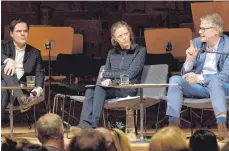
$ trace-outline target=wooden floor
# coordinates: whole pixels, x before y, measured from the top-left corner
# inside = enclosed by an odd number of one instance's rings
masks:
[[[24,138],[30,140],[31,144],[32,143],[40,144],[38,140],[35,135],[34,130],[34,128],[30,129],[29,130],[27,126],[18,126],[14,127],[14,136],[17,138]],[[148,151],[148,143],[144,143],[134,142],[135,143],[131,143],[132,149],[134,151]],[[5,136],[9,136],[10,132],[9,126],[2,126],[1,129],[1,138],[3,141],[4,137]],[[187,142],[190,140],[188,139],[191,135],[190,129],[183,129],[187,137]],[[152,136],[155,132],[155,130],[151,129],[149,130],[147,130],[147,136]],[[69,144],[70,140],[69,138],[68,140],[65,133],[65,141],[66,147]],[[219,142],[219,145],[221,149],[225,144]],[[215,129],[210,129],[216,134],[217,134],[217,130]]]

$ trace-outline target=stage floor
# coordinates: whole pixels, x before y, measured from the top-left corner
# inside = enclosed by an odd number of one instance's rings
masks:
[[[34,128],[30,129],[28,129],[28,126],[15,126],[14,129],[14,136],[17,138],[23,138],[27,139],[32,143],[40,144],[38,140],[35,135]],[[144,143],[134,142],[135,143],[131,143],[132,149],[132,151],[148,151],[148,143]],[[9,136],[10,134],[10,130],[9,126],[2,126],[1,129],[1,138],[3,141],[4,137],[5,136]],[[189,140],[190,135],[191,137],[191,133],[190,129],[183,129],[187,137],[187,143]],[[152,129],[148,129],[147,132],[147,136],[152,136],[155,132],[156,131]],[[69,143],[71,139],[67,139],[66,134],[65,135],[65,145],[67,146]],[[221,149],[225,144],[223,143],[218,142],[218,143]],[[216,134],[217,136],[217,130],[215,129],[210,129]],[[71,137],[71,134],[70,135]]]

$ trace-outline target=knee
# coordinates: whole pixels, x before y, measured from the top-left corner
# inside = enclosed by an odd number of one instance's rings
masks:
[[[95,91],[95,93],[101,92],[105,92],[105,89],[104,88],[100,86],[96,86]]]
[[[16,75],[15,73],[13,76],[5,74],[3,71],[1,75],[4,80],[8,79],[11,80],[18,77]]]
[[[170,85],[171,83],[181,85],[181,84],[183,80],[184,79],[180,76],[172,76],[169,80]]]
[[[94,92],[94,89],[90,88],[88,88],[85,93],[85,97],[90,96],[92,96]]]
[[[223,87],[222,83],[219,79],[215,78],[211,80],[210,79],[208,86],[209,89],[213,88],[222,87]]]

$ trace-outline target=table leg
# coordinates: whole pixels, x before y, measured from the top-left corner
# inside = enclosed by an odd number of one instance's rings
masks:
[[[141,88],[139,88],[140,94],[140,141],[143,142],[145,141],[144,134],[144,109],[143,94],[143,89]]]
[[[13,133],[13,107],[14,103],[12,102],[14,102],[13,97],[13,90],[11,90],[10,103],[10,108],[9,113],[10,111],[10,118],[9,116],[10,120],[10,137],[12,140],[14,136]]]

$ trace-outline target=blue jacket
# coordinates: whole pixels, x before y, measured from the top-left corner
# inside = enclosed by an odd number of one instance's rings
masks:
[[[216,54],[216,58],[218,73],[213,75],[211,74],[209,74],[203,75],[205,82],[203,83],[207,84],[211,79],[216,78],[223,81],[227,83],[229,83],[229,55],[220,54]],[[198,53],[196,57],[193,62],[194,63],[193,70],[189,72],[194,72],[197,74],[201,74],[205,62],[206,56],[206,52],[203,53],[199,52]],[[223,52],[229,54],[229,37],[225,35],[223,35],[220,39],[217,50],[217,52]],[[194,48],[197,48],[199,51],[200,49],[201,48],[206,48],[206,44],[205,42],[201,42],[199,36],[197,39],[196,37],[193,41]],[[182,74],[186,74],[186,71],[185,73],[183,67],[182,69]]]

